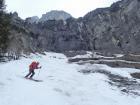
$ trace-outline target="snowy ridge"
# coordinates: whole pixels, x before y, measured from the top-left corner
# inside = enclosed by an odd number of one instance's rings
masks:
[[[127,69],[123,70],[120,68],[116,69],[109,67],[105,65],[93,65],[89,64],[81,65],[73,64],[69,64],[68,61],[67,57],[62,54],[52,53],[46,53],[46,55],[32,55],[31,58],[23,58],[19,60],[3,64],[0,64],[1,67],[0,72],[0,105],[139,105],[140,101],[140,97],[136,96],[123,94],[118,88],[110,85],[107,81],[108,81],[108,77],[102,74],[98,73],[93,73],[86,75],[82,73],[79,72],[80,70],[85,69],[93,69],[91,70],[99,69],[103,69],[107,71],[110,71],[115,74],[130,78],[129,72],[131,72],[140,71],[137,69]],[[22,77],[25,76],[28,72],[28,66],[33,60],[38,61],[39,61],[42,67],[39,74],[39,70],[35,70],[36,74],[34,78],[43,80],[43,82],[35,82],[26,80]]]
[[[42,16],[39,20],[39,22],[44,22],[48,20],[64,20],[65,21],[67,19],[73,17],[68,13],[67,12],[60,10],[62,11],[57,10],[53,10],[49,12],[47,12],[47,13],[42,15]]]

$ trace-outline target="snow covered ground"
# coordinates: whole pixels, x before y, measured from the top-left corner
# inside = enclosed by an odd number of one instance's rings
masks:
[[[11,61],[7,63],[0,64],[0,105],[140,105],[140,97],[131,95],[123,94],[117,87],[113,86],[110,85],[107,81],[108,81],[108,77],[100,73],[91,73],[87,75],[86,75],[82,73],[78,71],[86,68],[94,70],[95,69],[104,69],[113,73],[119,75],[130,78],[132,77],[128,74],[131,72],[140,71],[135,69],[116,68],[112,68],[105,65],[96,65],[86,64],[84,65],[70,64],[67,59],[63,54],[51,53],[46,53],[46,55],[32,55],[32,57],[28,58],[23,58],[19,60],[13,61]],[[43,82],[36,82],[29,80],[27,80],[23,78],[28,72],[28,67],[30,63],[35,60],[35,61],[39,61],[42,67],[40,70],[36,70],[36,75],[33,77],[36,79],[43,80]]]

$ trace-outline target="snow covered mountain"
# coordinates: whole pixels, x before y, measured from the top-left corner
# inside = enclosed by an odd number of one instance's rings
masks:
[[[1,67],[0,72],[0,105],[139,105],[140,101],[139,95],[137,94],[130,93],[124,90],[128,88],[136,93],[140,93],[140,89],[134,83],[140,84],[140,81],[131,77],[130,73],[139,71],[138,69],[118,68],[112,68],[105,65],[93,64],[87,63],[83,65],[79,65],[75,63],[68,63],[68,58],[62,54],[54,53],[46,53],[46,55],[32,55],[27,58],[23,58],[19,60],[13,61],[6,63],[0,64]],[[39,61],[41,66],[42,66],[41,70],[35,70],[36,74],[35,74],[34,78],[43,80],[43,82],[36,82],[22,78],[28,73],[28,66],[33,60]],[[115,74],[115,78],[121,77],[121,83],[125,82],[123,87],[118,84],[119,79],[116,79],[116,81],[112,81],[110,77]],[[126,83],[125,79],[129,80],[134,81],[132,90]],[[101,70],[104,71],[105,72],[101,72]],[[116,85],[113,85],[115,82]],[[86,71],[85,73],[82,71]]]
[[[64,11],[53,10],[49,12],[48,12],[45,14],[43,14],[39,21],[39,22],[43,22],[49,20],[65,20],[71,17],[72,17],[72,16]]]
[[[51,10],[53,11],[47,12],[45,15],[44,13],[40,19],[38,16],[29,17],[25,19],[25,21],[32,24],[33,23],[44,22],[50,20],[65,20],[73,16],[70,15],[70,14],[64,11],[55,10]]]

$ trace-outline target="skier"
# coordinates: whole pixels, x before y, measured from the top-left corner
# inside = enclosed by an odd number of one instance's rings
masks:
[[[41,66],[40,67],[38,67],[39,66],[39,62],[35,62],[34,60],[32,63],[29,65],[29,73],[25,76],[25,78],[28,78],[29,77],[29,79],[32,79],[32,77],[35,75],[35,72],[34,71],[35,69],[40,69],[41,68]],[[30,76],[30,77],[29,76]]]

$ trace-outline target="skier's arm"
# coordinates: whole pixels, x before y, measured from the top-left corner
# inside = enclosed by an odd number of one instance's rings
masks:
[[[37,67],[37,69],[41,69],[41,65],[40,67]]]

